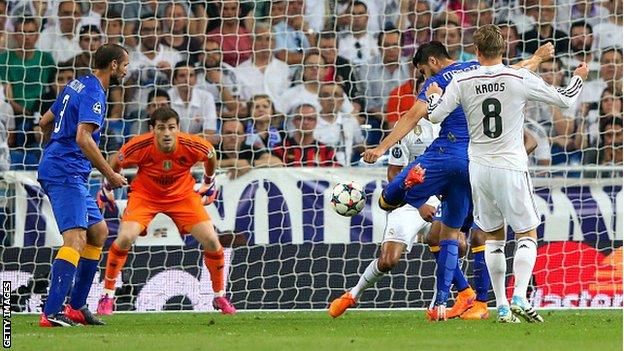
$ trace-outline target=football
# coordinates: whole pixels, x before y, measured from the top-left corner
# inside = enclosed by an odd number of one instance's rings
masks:
[[[362,185],[352,181],[351,182],[339,183],[333,186],[331,203],[335,211],[342,216],[351,217],[361,212],[365,205],[366,201],[365,195]]]

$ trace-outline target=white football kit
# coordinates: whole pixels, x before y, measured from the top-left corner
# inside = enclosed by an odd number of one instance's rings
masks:
[[[382,243],[389,242],[398,242],[406,245],[406,252],[410,251],[418,235],[422,235],[427,234],[432,224],[424,220],[416,208],[407,204],[390,212],[387,216],[387,222]],[[390,165],[405,167],[410,163],[418,156],[422,155],[426,149],[438,136],[440,130],[440,126],[432,123],[425,119],[421,119],[416,127],[401,140],[401,141],[391,148],[388,163]],[[437,197],[433,196],[428,199],[427,204],[437,208],[440,202]]]
[[[536,228],[541,223],[535,204],[532,185],[528,170],[528,159],[523,142],[524,108],[527,101],[535,101],[549,104],[564,108],[568,108],[574,104],[583,86],[583,80],[577,76],[573,76],[568,87],[559,89],[549,85],[529,70],[512,68],[500,64],[492,66],[482,66],[475,70],[456,75],[447,87],[443,96],[435,94],[429,97],[429,119],[434,123],[440,123],[454,110],[461,105],[467,118],[470,140],[468,152],[470,163],[469,169],[474,209],[474,219],[476,224],[486,232],[491,232],[503,227],[505,218],[516,234]]]

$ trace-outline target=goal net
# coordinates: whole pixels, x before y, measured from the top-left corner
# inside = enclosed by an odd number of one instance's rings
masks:
[[[93,54],[103,42],[116,42],[129,51],[128,75],[108,92],[107,120],[102,129],[101,152],[109,157],[133,136],[149,131],[149,114],[162,105],[178,111],[181,131],[204,136],[216,146],[220,164],[217,182],[220,192],[215,204],[206,207],[226,249],[226,289],[237,309],[320,309],[355,284],[367,265],[378,255],[387,216],[376,204],[387,179],[384,159],[371,167],[358,159],[363,149],[375,146],[413,104],[422,80],[410,60],[419,46],[431,40],[443,41],[454,61],[475,60],[472,36],[478,25],[498,23],[508,44],[503,57],[511,65],[531,56],[540,44],[553,42],[556,58],[541,64],[537,73],[552,85],[564,87],[578,63],[587,61],[591,72],[576,105],[566,111],[530,102],[526,107],[526,136],[536,147],[530,161],[540,219],[538,258],[530,288],[531,303],[539,307],[622,307],[622,4],[618,1],[530,0],[504,1],[468,0],[397,0],[175,1],[0,1],[0,191],[0,277],[12,283],[11,307],[18,312],[40,312],[47,295],[51,264],[62,241],[49,202],[36,179],[43,146],[38,123],[67,81],[91,72]],[[213,294],[199,243],[190,236],[181,236],[171,220],[160,213],[132,249],[117,284],[117,311],[212,310]],[[428,306],[435,290],[435,263],[426,246],[418,242],[394,270],[361,296],[359,308],[420,308]],[[367,197],[365,210],[350,219],[336,214],[329,203],[334,183],[354,180],[364,187]],[[127,188],[116,192],[120,212],[105,214],[110,233],[88,302],[93,309],[102,291],[106,252],[116,236],[127,199]],[[472,257],[469,252],[462,265],[472,283]],[[100,176],[91,176],[90,192],[99,190]],[[509,258],[515,249],[511,240],[506,247]]]

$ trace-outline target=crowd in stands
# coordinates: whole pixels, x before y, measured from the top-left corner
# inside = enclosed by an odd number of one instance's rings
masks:
[[[623,118],[622,83],[622,2],[618,0],[291,0],[220,1],[104,0],[0,0],[0,170],[36,170],[43,146],[37,123],[69,80],[89,73],[93,54],[103,42],[116,42],[129,51],[130,63],[127,79],[108,90],[108,116],[101,147],[106,154],[117,150],[129,137],[148,131],[149,116],[159,106],[169,106],[180,114],[182,132],[202,135],[216,146],[221,167],[236,178],[255,167],[309,166],[356,167],[362,150],[375,145],[414,103],[423,79],[410,60],[420,45],[433,39],[443,42],[454,60],[475,60],[472,36],[478,25],[498,24],[509,43],[503,58],[510,65],[529,57],[542,43],[553,42],[557,58],[541,64],[537,73],[554,86],[565,86],[572,70],[582,61],[588,62],[591,72],[578,103],[567,111],[534,103],[526,106],[526,132],[536,140],[538,146],[530,161],[536,165],[567,164],[622,165]]]

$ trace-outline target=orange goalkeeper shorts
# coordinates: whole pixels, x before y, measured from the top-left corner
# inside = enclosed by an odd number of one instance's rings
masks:
[[[183,199],[172,203],[165,202],[165,203],[150,200],[145,197],[130,193],[127,205],[122,218],[122,222],[129,221],[137,222],[142,225],[145,229],[158,213],[162,213],[168,216],[173,220],[181,234],[185,234],[190,233],[191,229],[197,224],[211,219],[201,203],[201,197],[194,193]]]

